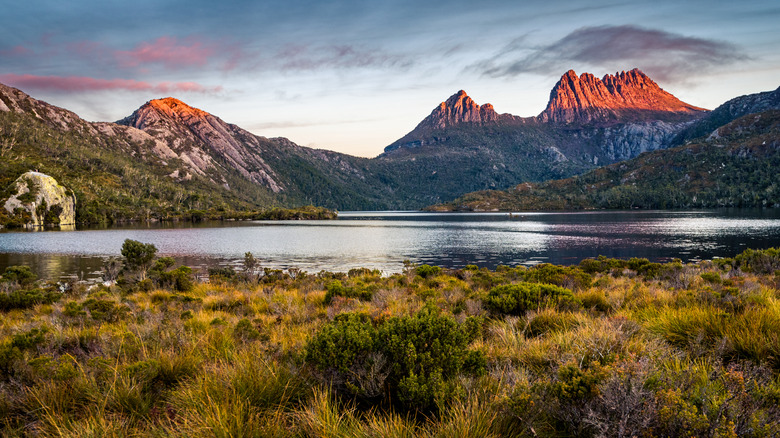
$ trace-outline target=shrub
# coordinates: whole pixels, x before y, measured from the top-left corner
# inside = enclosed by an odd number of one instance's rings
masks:
[[[14,282],[23,287],[28,286],[35,282],[38,277],[34,274],[29,266],[10,266],[5,269],[5,271],[0,279],[3,282]]]
[[[125,267],[132,272],[138,272],[141,278],[141,279],[145,278],[146,272],[149,269],[158,249],[152,244],[146,244],[130,239],[126,239],[123,244],[121,250],[121,254],[124,258]]]
[[[591,284],[592,280],[590,275],[578,267],[565,267],[544,263],[535,266],[525,271],[523,276],[526,282],[543,283],[552,284],[577,289],[587,288]]]
[[[521,316],[530,310],[547,307],[557,307],[561,309],[575,309],[581,307],[582,303],[573,294],[571,290],[550,284],[530,283],[518,283],[510,285],[499,286],[490,290],[484,302],[488,309],[501,313]]]
[[[736,267],[745,272],[749,272],[759,274],[770,274],[780,269],[780,248],[770,248],[763,250],[756,250],[748,249],[735,257],[734,259]]]
[[[357,298],[364,301],[372,300],[371,299],[378,288],[378,284],[371,284],[367,285],[359,281],[354,285],[345,287],[340,280],[333,280],[326,285],[326,294],[324,300],[325,304],[329,304],[332,302],[333,298],[339,296],[349,298]]]
[[[393,317],[376,326],[366,314],[343,314],[336,317],[332,323],[325,326],[308,342],[306,357],[323,375],[333,388],[343,393],[369,398],[384,394],[409,409],[425,411],[433,409],[437,401],[443,401],[453,394],[457,386],[455,377],[464,372],[475,374],[484,372],[486,360],[481,352],[467,350],[468,344],[479,331],[479,321],[473,319],[466,324],[459,324],[450,316],[441,315],[439,309],[432,305],[428,305],[413,316]]]
[[[26,290],[17,290],[6,293],[0,292],[0,311],[8,311],[14,309],[27,309],[39,304],[50,304],[56,302],[61,298],[62,294],[55,290],[47,289],[36,289]]]
[[[430,278],[436,276],[440,274],[442,270],[439,266],[432,266],[425,264],[422,265],[417,267],[415,271],[417,275],[423,278]]]

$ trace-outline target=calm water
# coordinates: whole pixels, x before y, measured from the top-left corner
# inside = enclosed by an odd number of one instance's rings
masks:
[[[585,258],[603,255],[622,258],[645,257],[658,262],[678,258],[689,261],[732,256],[747,248],[763,248],[780,245],[780,210],[762,210],[573,212],[569,213],[473,213],[369,212],[343,212],[336,221],[263,221],[212,223],[193,225],[156,225],[70,231],[0,232],[0,270],[9,265],[28,264],[44,278],[68,276],[91,278],[98,276],[102,260],[109,256],[118,256],[123,241],[128,238],[156,245],[161,255],[170,255],[192,267],[238,264],[245,252],[250,251],[268,267],[282,268],[297,267],[310,272],[322,270],[343,271],[356,267],[376,268],[386,272],[400,272],[404,259],[447,267],[512,265],[541,263],[574,264]]]

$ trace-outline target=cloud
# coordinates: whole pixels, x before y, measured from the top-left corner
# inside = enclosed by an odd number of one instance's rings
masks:
[[[152,91],[158,93],[176,93],[181,92],[211,94],[221,92],[222,86],[211,87],[192,82],[165,82],[151,83],[143,81],[124,79],[102,79],[79,76],[42,76],[26,74],[1,74],[0,82],[24,89],[33,89],[60,92],[111,91]]]
[[[400,56],[384,53],[378,50],[370,50],[348,45],[313,46],[305,45],[287,45],[277,52],[274,58],[281,70],[314,70],[327,67],[332,68],[363,68],[382,67],[409,66],[412,62]]]
[[[686,81],[691,74],[709,71],[719,66],[749,59],[735,45],[725,42],[685,36],[664,31],[628,25],[588,27],[578,29],[552,44],[540,47],[528,47],[522,39],[513,41],[494,56],[469,67],[491,77],[510,77],[525,73],[557,74],[574,67],[591,67],[621,70],[637,66],[654,78],[670,82]]]
[[[217,51],[217,45],[213,43],[205,43],[196,38],[191,37],[180,40],[174,37],[164,36],[150,42],[142,42],[130,50],[125,51],[119,50],[115,51],[114,55],[122,66],[129,67],[136,67],[147,64],[161,64],[170,69],[176,69],[196,66],[201,67],[207,64],[212,57]]]

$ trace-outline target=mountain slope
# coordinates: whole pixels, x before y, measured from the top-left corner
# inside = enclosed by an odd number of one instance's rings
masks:
[[[51,175],[63,185],[73,190],[77,198],[77,222],[102,223],[125,220],[143,220],[180,215],[192,209],[215,209],[229,210],[257,208],[260,204],[272,203],[273,198],[267,190],[257,187],[245,192],[232,192],[201,177],[182,174],[183,162],[170,147],[144,132],[134,128],[107,123],[88,123],[71,112],[32,98],[19,90],[0,85],[0,187],[3,191],[0,198],[7,198],[6,188],[18,176],[30,170],[35,170]]]
[[[448,204],[430,207],[435,210],[501,210],[505,211],[610,208],[700,208],[723,207],[780,207],[780,183],[777,178],[777,171],[780,167],[780,110],[772,110],[744,116],[717,129],[712,136],[687,145],[661,151],[650,152],[628,161],[604,167],[573,178],[535,184],[526,183],[505,191],[486,191],[467,194]]]
[[[701,119],[693,123],[679,132],[671,142],[672,145],[680,145],[702,136],[707,136],[719,127],[724,125],[745,115],[774,109],[779,111],[780,107],[780,86],[777,90],[771,91],[737,97],[726,102]]]

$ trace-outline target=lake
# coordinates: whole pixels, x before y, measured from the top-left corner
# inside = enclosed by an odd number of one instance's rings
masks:
[[[623,211],[498,213],[353,212],[342,212],[336,221],[258,221],[187,224],[151,224],[68,231],[0,231],[0,271],[9,265],[28,264],[42,277],[52,279],[67,277],[98,278],[103,259],[118,255],[123,241],[127,238],[154,244],[162,255],[174,256],[179,262],[202,270],[213,265],[239,265],[244,253],[250,250],[264,267],[283,268],[295,267],[307,271],[346,271],[357,266],[378,269],[388,273],[401,271],[404,260],[455,268],[471,264],[493,268],[498,265],[531,265],[539,263],[574,264],[585,258],[601,255],[620,258],[643,257],[657,262],[679,258],[686,262],[733,256],[747,248],[765,248],[780,245],[780,210],[726,209],[702,211]]]

